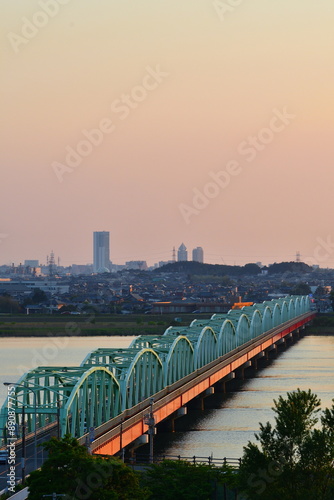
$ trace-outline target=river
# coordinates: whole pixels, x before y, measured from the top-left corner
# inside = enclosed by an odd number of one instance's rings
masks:
[[[317,336],[307,335],[283,352],[266,367],[251,373],[255,376],[242,382],[231,382],[232,391],[225,395],[218,394],[206,399],[206,410],[190,410],[188,415],[177,420],[176,433],[162,433],[155,437],[155,452],[174,455],[207,457],[211,455],[218,458],[226,457],[237,458],[241,456],[243,447],[250,440],[254,441],[254,433],[259,430],[259,422],[274,421],[274,414],[271,409],[274,399],[298,388],[307,390],[309,388],[321,398],[324,407],[332,405],[331,401],[334,396],[334,336]],[[128,347],[134,337],[61,337],[0,339],[0,408],[4,401],[8,389],[2,384],[6,381],[17,382],[23,372],[40,365],[74,366],[80,364],[88,352],[99,347]]]
[[[190,410],[188,415],[177,420],[175,433],[163,433],[155,438],[155,452],[170,455],[180,455],[186,457],[194,456],[208,457],[212,455],[217,458],[238,458],[242,456],[244,446],[249,441],[255,442],[254,433],[259,432],[259,422],[264,423],[268,421],[274,423],[273,400],[286,393],[297,389],[308,390],[309,388],[318,395],[322,402],[322,407],[331,406],[334,395],[334,336],[315,336],[307,335],[280,354],[266,366],[257,371],[249,370],[253,377],[242,381],[234,381],[230,383],[231,392],[225,395],[217,394],[206,399],[206,410]]]

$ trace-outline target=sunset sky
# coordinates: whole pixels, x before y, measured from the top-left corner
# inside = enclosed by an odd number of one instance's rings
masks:
[[[293,259],[299,250],[303,261],[334,268],[333,190],[334,112],[334,0],[220,0],[1,0],[1,131],[2,147],[0,213],[0,264],[20,263],[27,259],[38,259],[44,264],[52,249],[63,265],[92,263],[93,231],[110,231],[110,257],[113,263],[121,264],[128,260],[145,260],[150,264],[172,258],[172,248],[184,243],[190,252],[194,247],[203,246],[205,262],[233,264],[261,261],[265,264]]]

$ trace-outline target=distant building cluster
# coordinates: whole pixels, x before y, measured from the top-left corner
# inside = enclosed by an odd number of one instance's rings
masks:
[[[171,264],[177,262],[188,261],[188,251],[183,241],[178,249],[173,248],[171,259],[166,261],[160,261],[152,266],[148,266],[146,261],[142,260],[135,260],[127,261],[121,265],[112,263],[110,259],[110,232],[106,231],[93,231],[93,256],[92,263],[82,264],[75,264],[65,267],[60,267],[60,258],[56,259],[53,250],[46,258],[46,264],[40,264],[39,260],[35,259],[24,260],[24,264],[4,266],[11,276],[31,277],[46,277],[53,278],[56,276],[99,274],[115,272],[125,270],[135,270],[146,271],[161,267],[167,264]],[[204,255],[203,248],[199,246],[192,250],[192,261],[202,263],[204,263]]]
[[[125,266],[113,266],[110,260],[110,233],[106,231],[93,232],[93,269],[94,273],[98,273],[109,272],[118,268],[133,270],[148,270],[147,262],[142,260],[130,261],[125,262]],[[204,253],[202,247],[195,247],[192,252],[192,260],[196,262],[203,263],[204,261]],[[177,253],[177,261],[188,261],[188,250],[183,242],[179,247]],[[162,267],[162,266],[176,261],[176,253],[174,247],[173,252],[172,259],[167,261],[161,261],[154,267]]]
[[[201,247],[197,247],[193,249],[192,254],[192,259],[193,261],[203,263],[204,261],[204,255],[203,248]],[[183,261],[188,261],[188,252],[186,247],[183,242],[178,249],[177,258],[178,262]]]

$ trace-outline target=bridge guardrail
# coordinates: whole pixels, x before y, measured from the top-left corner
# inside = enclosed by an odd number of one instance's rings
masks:
[[[168,455],[155,455],[153,459],[153,463],[160,463],[165,460],[182,461],[189,462],[195,464],[205,464],[212,465],[217,467],[221,467],[225,465],[235,468],[239,468],[241,463],[241,458],[230,458],[226,457],[222,458],[218,458],[211,456],[208,457],[194,456]],[[142,465],[150,463],[150,456],[136,453],[134,458],[126,460],[125,464],[126,463],[130,465]]]

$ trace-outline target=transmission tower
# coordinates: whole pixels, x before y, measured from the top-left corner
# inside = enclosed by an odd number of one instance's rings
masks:
[[[50,255],[47,259],[49,271],[49,277],[53,277],[55,274],[55,259],[53,250],[52,250]]]

